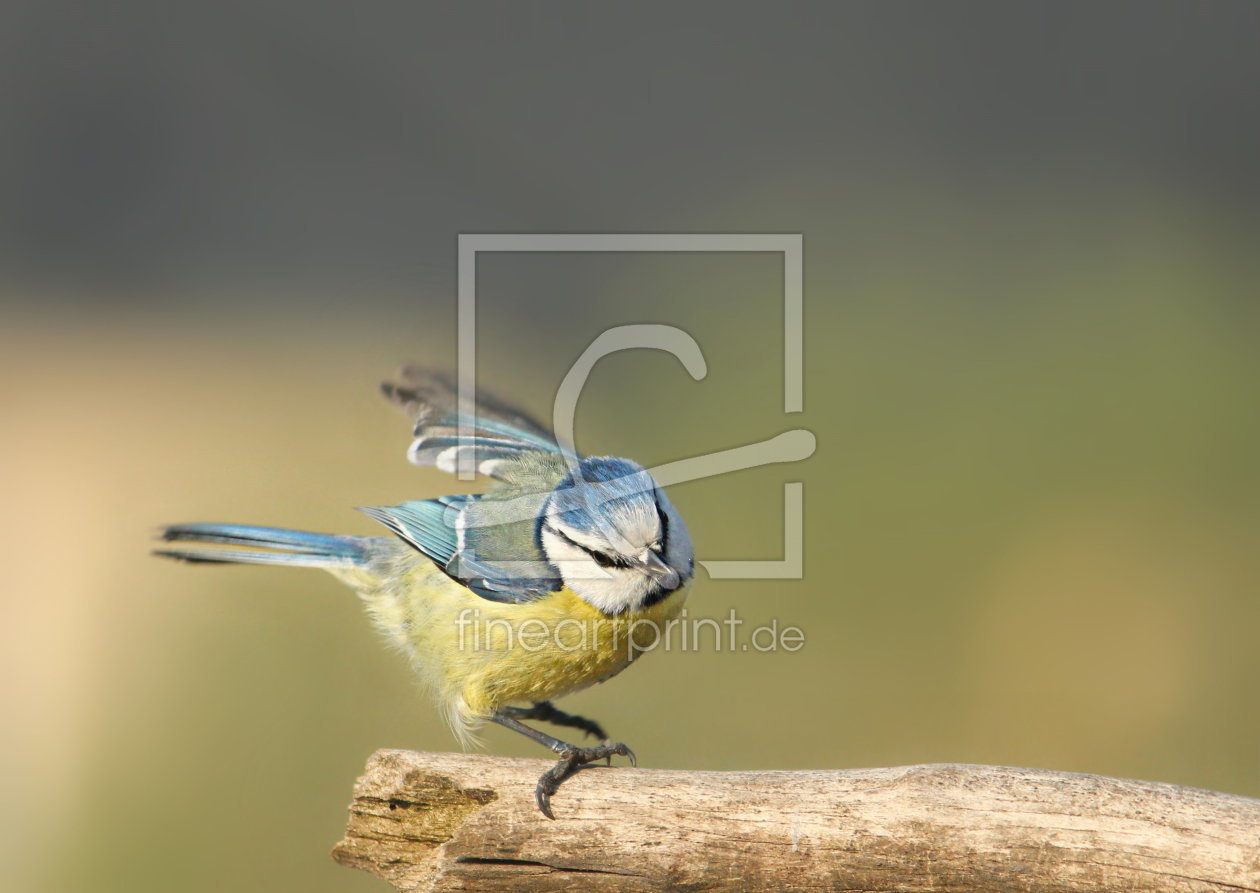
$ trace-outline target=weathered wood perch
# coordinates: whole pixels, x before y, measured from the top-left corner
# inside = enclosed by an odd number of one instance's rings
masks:
[[[546,820],[534,805],[533,788],[546,762],[473,755],[379,751],[357,784],[346,837],[332,852],[338,862],[370,871],[404,891],[493,890],[695,891],[828,890],[857,891],[1260,891],[1260,801],[1173,785],[1048,771],[967,765],[934,765],[842,771],[704,772],[590,768],[564,783],[554,801],[557,821]]]

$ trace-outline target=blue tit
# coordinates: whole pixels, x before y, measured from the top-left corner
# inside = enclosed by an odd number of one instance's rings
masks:
[[[625,744],[610,742],[598,722],[557,710],[551,701],[615,676],[661,637],[661,630],[681,612],[694,571],[693,547],[685,523],[660,487],[640,465],[622,458],[575,456],[526,415],[488,398],[478,398],[475,418],[461,416],[452,382],[443,376],[413,365],[382,386],[385,396],[414,420],[414,440],[407,455],[412,463],[452,472],[471,470],[495,480],[485,494],[449,496],[360,509],[387,528],[394,536],[360,537],[221,523],[180,524],[163,528],[161,538],[178,545],[155,553],[191,562],[272,564],[325,569],[356,590],[376,628],[404,653],[465,747],[485,720],[500,724],[550,748],[561,758],[538,781],[535,798],[542,813],[553,818],[550,802],[560,783],[584,764],[618,755],[635,758]],[[601,740],[598,746],[579,747],[524,724],[527,719],[576,728]]]

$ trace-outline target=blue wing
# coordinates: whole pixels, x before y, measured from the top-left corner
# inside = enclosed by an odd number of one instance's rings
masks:
[[[369,506],[358,509],[388,528],[396,535],[444,568],[449,564],[459,548],[456,521],[463,502],[476,499],[476,496],[453,496],[430,500],[410,501],[396,506],[384,507]]]
[[[477,394],[475,420],[459,413],[455,385],[448,376],[414,365],[402,368],[396,381],[382,384],[383,393],[414,421],[414,439],[407,456],[413,464],[435,467],[453,473],[468,471],[499,478],[504,467],[528,452],[564,453],[549,432],[527,415],[487,395]],[[460,427],[466,428],[468,437],[461,442]]]
[[[536,520],[532,518],[495,524],[483,509],[489,507],[481,495],[460,495],[408,502],[391,507],[362,507],[361,511],[383,524],[404,541],[434,561],[443,571],[478,595],[489,600],[510,603],[530,602],[560,589],[564,585],[554,568],[547,563],[536,541]]]

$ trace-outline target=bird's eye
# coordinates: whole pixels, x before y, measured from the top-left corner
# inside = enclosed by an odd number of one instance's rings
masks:
[[[662,549],[662,543],[659,539],[651,544],[650,543],[648,547],[651,551],[659,553]]]
[[[624,558],[611,555],[585,545],[577,541],[560,529],[547,525],[547,530],[589,555],[598,565],[605,568],[612,567],[629,567],[630,563]]]
[[[595,550],[587,550],[591,556],[599,566],[607,568],[610,567],[618,566],[622,563],[605,553]]]

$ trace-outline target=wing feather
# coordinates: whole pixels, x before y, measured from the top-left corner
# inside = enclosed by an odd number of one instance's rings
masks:
[[[414,440],[407,453],[412,464],[435,467],[451,473],[466,471],[499,478],[506,465],[530,452],[562,453],[553,436],[540,424],[525,413],[491,396],[478,392],[474,419],[459,412],[456,386],[448,375],[416,365],[407,365],[399,373],[396,381],[382,383],[382,392],[413,421]],[[465,438],[461,439],[461,428],[465,429]]]
[[[481,597],[494,601],[520,603],[531,601],[562,588],[562,581],[546,561],[534,539],[534,518],[519,519],[498,523],[493,511],[495,501],[477,494],[413,501],[389,507],[364,507],[360,510],[384,525],[400,538],[435,562],[443,571]]]

